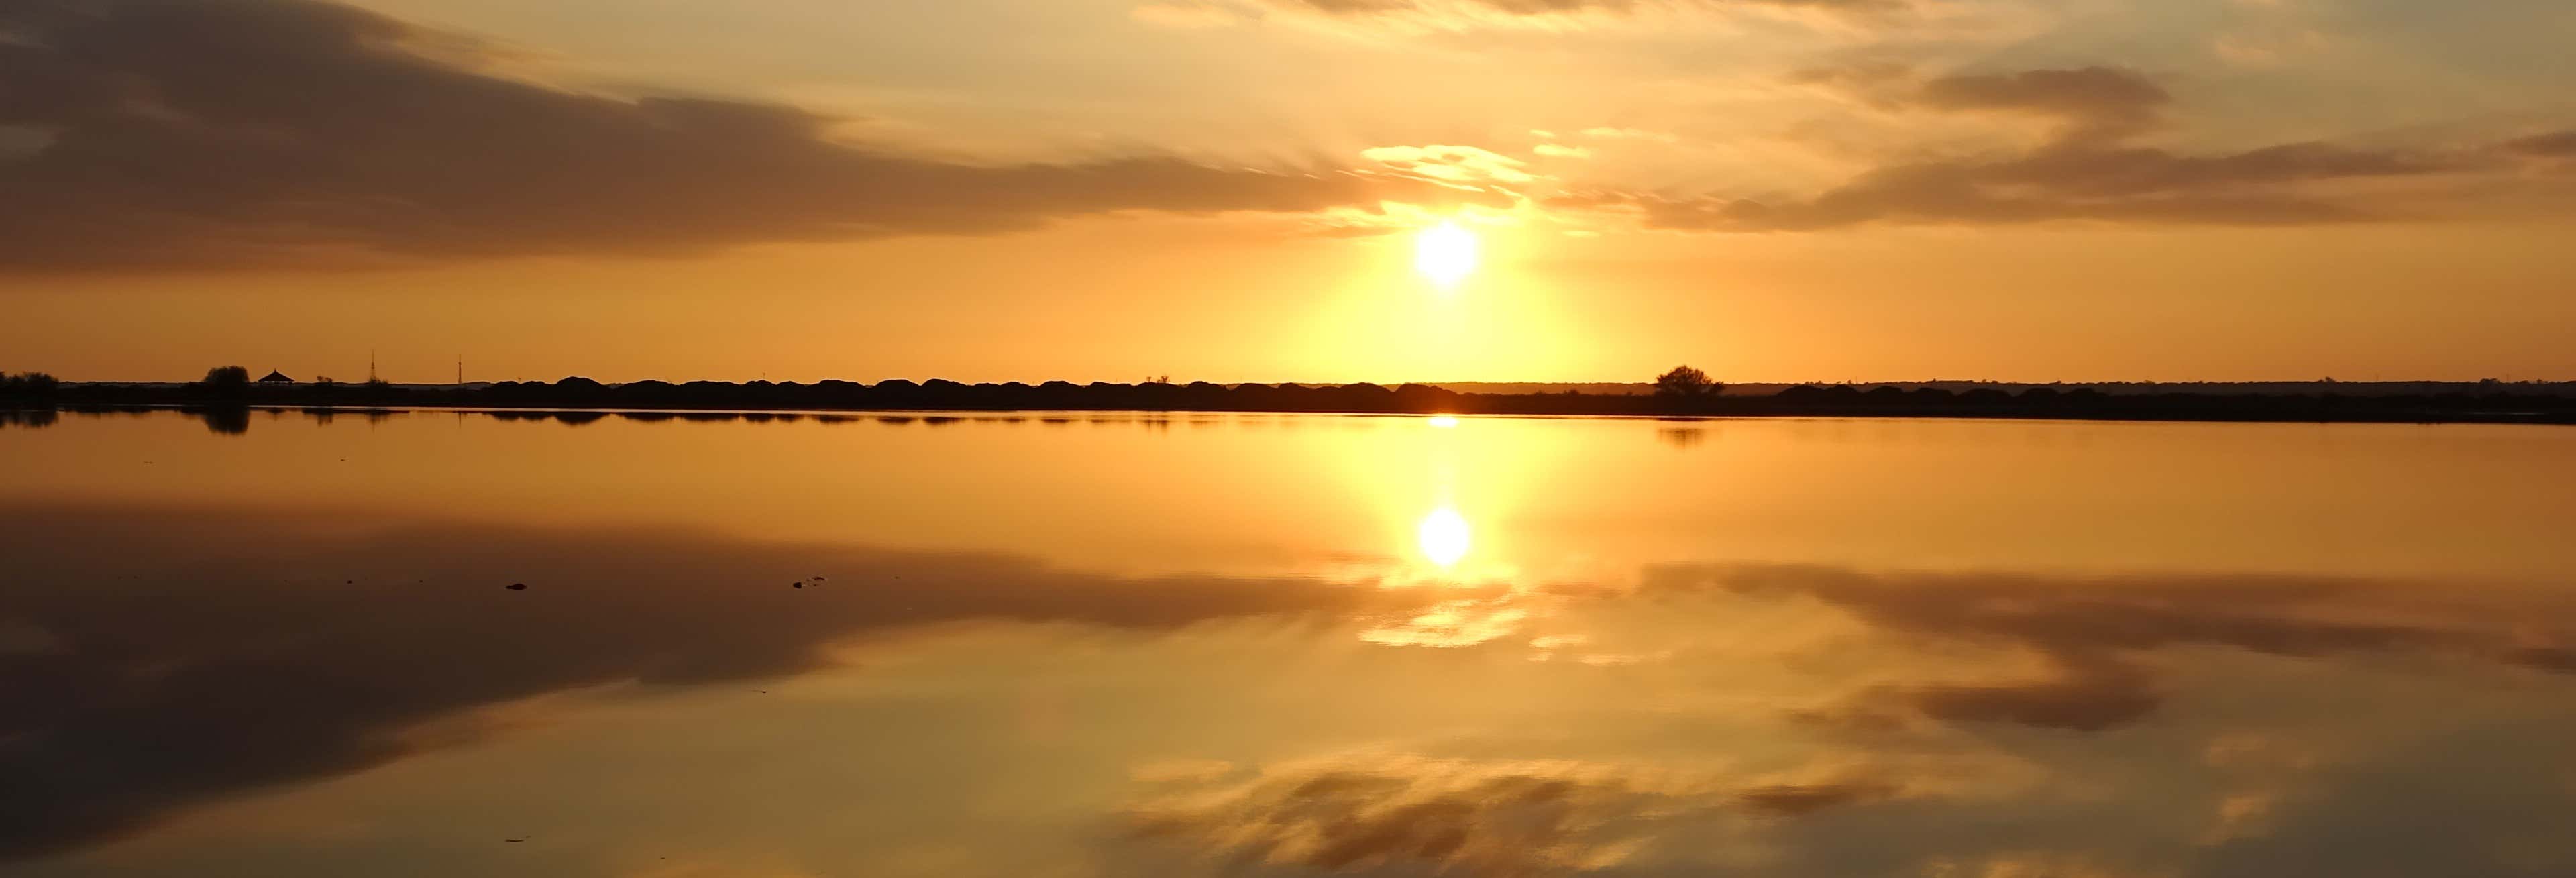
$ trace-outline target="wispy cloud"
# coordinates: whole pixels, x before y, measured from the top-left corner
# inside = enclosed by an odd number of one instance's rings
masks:
[[[1415,33],[1431,33],[1493,30],[1577,31],[1637,23],[1651,16],[1660,17],[1746,13],[1795,18],[1816,17],[1855,21],[1882,17],[1914,7],[1916,0],[1149,0],[1139,18],[1186,27],[1221,18],[1234,23],[1264,20],[1276,15],[1285,20],[1332,22],[1341,27]]]
[[[2475,155],[2455,150],[2348,146],[2311,140],[2228,152],[2192,153],[2139,142],[2141,135],[2167,127],[2171,94],[2135,72],[2101,67],[1944,77],[1910,85],[1900,70],[1848,76],[1811,73],[1802,80],[1862,90],[1878,107],[1897,112],[2017,114],[2042,120],[2055,129],[2037,145],[2014,153],[1898,160],[1870,168],[1838,185],[1808,196],[1726,196],[1601,189],[1563,193],[1549,203],[1564,210],[1629,210],[1647,228],[1698,231],[1802,231],[1846,228],[1876,223],[1983,224],[2086,221],[2132,224],[2279,225],[2353,222],[2383,215],[2345,187],[2375,181],[2433,178],[2475,170],[2483,164]]]

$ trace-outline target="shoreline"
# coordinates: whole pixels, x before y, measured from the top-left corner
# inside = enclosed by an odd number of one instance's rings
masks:
[[[1093,405],[974,405],[965,400],[857,401],[835,406],[801,399],[762,404],[746,400],[389,399],[305,398],[307,394],[253,393],[238,399],[185,398],[0,400],[1,423],[33,421],[42,415],[167,411],[195,412],[213,418],[255,411],[364,416],[370,413],[453,412],[585,422],[611,416],[634,420],[689,420],[899,418],[937,423],[985,416],[1267,414],[1561,417],[1663,420],[1774,418],[1864,418],[2123,422],[2489,424],[2576,425],[2576,400],[2542,397],[2446,399],[2316,396],[2174,394],[2142,397],[2060,394],[2032,399],[1979,400],[1894,398],[1872,400],[1780,398],[1784,395],[1680,399],[1646,396],[1440,394],[1432,398],[1380,389],[1296,400],[1297,406],[1133,404],[1124,399],[1102,399]],[[402,396],[432,396],[404,390]]]

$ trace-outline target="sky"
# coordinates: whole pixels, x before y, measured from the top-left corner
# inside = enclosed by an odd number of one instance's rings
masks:
[[[0,336],[0,369],[48,371],[70,380],[184,380],[218,363],[353,380],[373,357],[388,380],[506,379],[848,380],[1641,381],[1678,362],[1727,380],[2576,379],[2576,261],[2564,253],[2576,219],[2576,6],[2554,0],[1442,0],[353,0],[20,0],[0,6]],[[1415,270],[1424,230],[1466,229],[1481,258],[1453,284]]]

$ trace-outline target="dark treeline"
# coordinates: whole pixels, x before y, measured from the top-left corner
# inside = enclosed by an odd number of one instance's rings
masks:
[[[1433,386],[1113,383],[967,384],[952,381],[679,383],[653,381],[607,384],[585,378],[472,385],[304,384],[244,382],[236,371],[214,370],[204,382],[161,385],[0,381],[0,400],[15,408],[120,406],[366,408],[441,407],[489,409],[1105,411],[1194,411],[1655,416],[1907,416],[2166,420],[2576,423],[2576,398],[2500,389],[2409,395],[2272,394],[2189,392],[2107,394],[2084,388],[1977,389],[1962,393],[1938,388],[1797,385],[1771,395],[1720,395],[1714,385],[1680,387],[1649,395],[1459,393]]]

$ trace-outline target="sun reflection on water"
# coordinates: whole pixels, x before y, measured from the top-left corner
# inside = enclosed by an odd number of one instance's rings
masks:
[[[1422,519],[1417,528],[1418,546],[1425,559],[1444,570],[1452,569],[1467,555],[1471,547],[1471,533],[1469,524],[1454,507],[1443,506],[1433,510]]]

